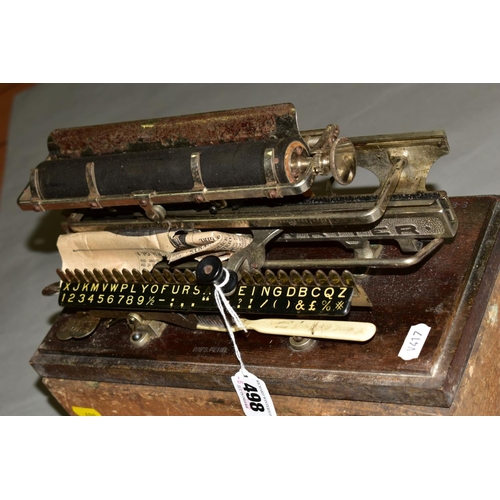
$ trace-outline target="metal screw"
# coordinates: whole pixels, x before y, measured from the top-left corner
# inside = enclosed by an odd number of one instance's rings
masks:
[[[148,204],[147,200],[143,199],[140,200],[140,205],[142,206],[146,206]]]
[[[132,340],[137,342],[138,341],[141,339],[142,335],[143,334],[137,333],[135,333],[134,335],[133,333]]]

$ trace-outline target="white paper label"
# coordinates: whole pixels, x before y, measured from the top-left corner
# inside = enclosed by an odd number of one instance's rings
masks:
[[[264,382],[254,375],[247,371],[245,373],[249,376],[244,376],[240,369],[231,379],[238,395],[244,412],[246,416],[277,416],[271,397]]]
[[[411,327],[402,346],[398,356],[405,360],[417,359],[420,354],[422,348],[431,329],[430,327],[424,324],[419,324]]]

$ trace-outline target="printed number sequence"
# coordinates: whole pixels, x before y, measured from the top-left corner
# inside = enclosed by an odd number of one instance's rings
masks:
[[[218,310],[211,286],[168,284],[94,283],[71,283],[63,282],[58,300],[61,306],[96,308],[141,309],[202,312]],[[241,285],[229,299],[232,306],[237,312],[293,315],[297,314],[343,316],[349,312],[354,289],[350,287],[264,286]]]

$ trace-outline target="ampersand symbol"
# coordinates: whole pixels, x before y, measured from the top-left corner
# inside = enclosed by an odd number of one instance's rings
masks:
[[[304,311],[305,309],[305,303],[304,305],[303,300],[299,300],[296,306],[296,310],[299,311]]]

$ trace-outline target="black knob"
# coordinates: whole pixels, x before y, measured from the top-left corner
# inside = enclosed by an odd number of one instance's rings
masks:
[[[235,290],[237,286],[238,280],[237,274],[233,271],[227,271],[224,267],[221,260],[217,257],[213,256],[207,256],[200,261],[196,270],[196,276],[199,283],[204,284],[208,284],[221,285],[227,278],[227,273],[229,273],[229,278],[226,284],[222,288],[223,293],[226,295],[231,295]]]

